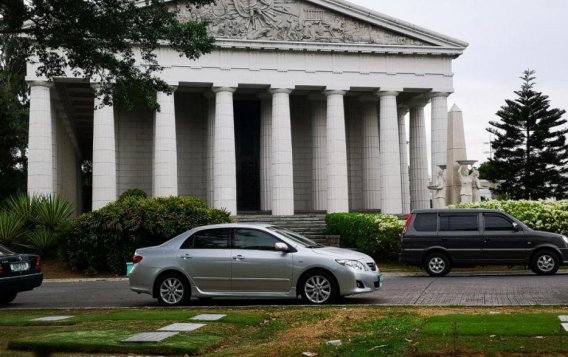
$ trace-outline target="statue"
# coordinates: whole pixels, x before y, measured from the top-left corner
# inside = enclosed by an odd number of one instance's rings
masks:
[[[472,175],[473,179],[472,186],[472,199],[473,203],[477,203],[481,202],[481,196],[480,191],[483,187],[480,180],[479,179],[480,174],[477,168],[473,168],[473,172]]]
[[[445,170],[445,166],[438,166],[437,174],[437,178],[435,182],[437,184],[427,187],[432,191],[434,191],[433,208],[446,208],[446,183]]]
[[[474,178],[472,173],[471,175],[467,166],[460,165],[458,171],[461,185],[460,196],[460,203],[471,203],[473,196],[473,184]]]

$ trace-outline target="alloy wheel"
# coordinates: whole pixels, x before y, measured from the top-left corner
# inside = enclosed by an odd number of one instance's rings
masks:
[[[539,257],[537,261],[537,265],[540,270],[545,273],[551,272],[555,267],[556,263],[553,257],[547,254],[544,254]]]
[[[171,277],[166,279],[161,283],[160,288],[160,296],[163,301],[169,305],[175,305],[181,302],[184,296],[185,292],[184,285],[180,279],[175,277]]]
[[[436,256],[437,257],[432,257],[429,262],[429,268],[432,272],[436,274],[440,274],[445,270],[446,266],[444,259],[440,257]]]
[[[329,300],[332,295],[333,289],[331,282],[325,277],[320,275],[314,275],[309,278],[304,285],[304,289],[305,295],[309,301],[316,304],[320,304],[324,303]]]

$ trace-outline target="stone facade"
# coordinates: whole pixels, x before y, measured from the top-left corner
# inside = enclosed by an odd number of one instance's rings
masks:
[[[82,161],[92,161],[92,208],[100,208],[129,188],[139,188],[155,196],[190,195],[204,199],[213,206],[226,209],[234,214],[240,211],[271,211],[273,215],[291,215],[299,211],[345,212],[352,210],[370,210],[398,214],[429,206],[429,179],[424,107],[430,101],[432,105],[431,166],[445,164],[448,120],[447,99],[453,88],[452,61],[468,47],[465,43],[339,0],[220,0],[215,4],[196,9],[180,9],[180,20],[207,19],[217,40],[217,50],[194,61],[181,58],[172,49],[162,48],[156,54],[164,69],[163,78],[177,89],[174,96],[156,93],[162,111],[155,113],[144,110],[127,112],[99,106],[90,84],[71,78],[58,78],[54,85],[36,77],[34,65],[28,67],[28,78],[31,89],[28,191],[32,194],[60,193],[81,207],[83,184],[79,174]],[[406,136],[407,121],[410,135]]]

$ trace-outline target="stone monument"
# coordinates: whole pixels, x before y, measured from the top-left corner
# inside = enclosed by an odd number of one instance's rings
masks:
[[[447,160],[448,166],[446,174],[446,184],[447,188],[446,197],[446,204],[448,205],[455,204],[460,202],[460,194],[462,186],[460,181],[460,177],[458,173],[459,166],[458,161],[467,160],[467,158],[463,120],[463,114],[460,108],[454,104],[448,114],[448,129],[447,152]]]
[[[437,169],[437,178],[434,184],[428,187],[433,193],[433,208],[443,208],[447,207],[446,202],[446,165],[439,165]]]
[[[478,161],[472,160],[461,160],[457,162],[459,166],[458,169],[458,175],[461,187],[460,188],[460,203],[469,203],[473,202],[474,188],[474,179],[475,181],[474,172],[479,174],[475,168],[473,173],[469,168],[470,164],[472,166]]]

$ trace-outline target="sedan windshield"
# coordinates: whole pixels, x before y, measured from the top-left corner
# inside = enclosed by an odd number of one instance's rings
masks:
[[[0,256],[7,255],[12,255],[15,254],[3,246],[1,244],[0,246]]]
[[[324,246],[313,241],[297,233],[291,231],[287,229],[279,227],[273,227],[275,226],[267,228],[278,233],[282,235],[307,248],[320,248],[324,247]]]

